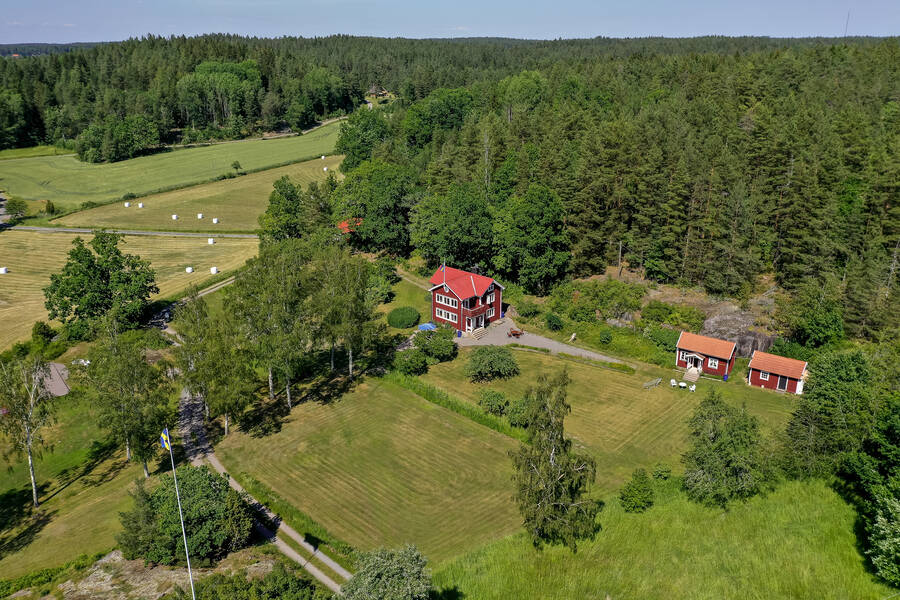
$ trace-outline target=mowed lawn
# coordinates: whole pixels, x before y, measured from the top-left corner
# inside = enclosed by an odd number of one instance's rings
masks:
[[[125,208],[123,201],[71,214],[55,220],[52,224],[73,227],[92,227],[176,231],[255,231],[258,227],[258,217],[266,210],[274,182],[285,175],[305,188],[310,182],[324,180],[330,171],[336,173],[343,156],[329,156],[324,160],[318,159],[258,172],[235,178],[153,195],[129,202],[131,207]],[[172,220],[171,214],[179,215],[179,220]],[[212,224],[213,217],[219,218],[218,224]],[[203,219],[196,218],[198,213],[203,213]],[[144,203],[143,208],[138,208],[138,203]]]
[[[536,551],[523,533],[496,542],[460,558],[434,566],[434,580],[443,597],[488,600],[539,598],[543,600],[599,599],[690,600],[744,599],[761,600],[878,600],[896,597],[896,591],[879,583],[867,572],[854,535],[855,512],[835,491],[820,481],[787,482],[768,495],[730,505],[727,510],[708,508],[689,501],[674,482],[657,486],[657,503],[644,514],[625,514],[614,496],[609,496],[599,519],[602,529],[593,541],[580,542],[576,555],[559,546]]]
[[[0,351],[15,342],[28,337],[35,321],[48,319],[44,304],[43,288],[50,284],[50,274],[59,272],[66,261],[75,234],[7,230],[0,232],[0,266],[9,267],[9,272],[0,277]],[[215,245],[208,245],[205,237],[127,236],[120,246],[124,252],[138,255],[149,260],[156,271],[157,283],[162,297],[174,295],[194,284],[200,285],[210,277],[210,267],[215,266],[221,271],[228,271],[240,266],[257,252],[258,244],[257,239],[217,238]],[[185,272],[186,266],[193,266],[195,270],[191,275]],[[90,234],[82,234],[84,240],[92,239]]]
[[[508,451],[516,446],[512,440],[452,412],[429,403],[405,389],[370,378],[352,392],[329,404],[307,403],[295,407],[280,432],[258,439],[236,431],[215,448],[229,472],[250,474],[311,517],[336,536],[363,550],[415,543],[432,562],[446,559],[518,530],[521,522],[513,500],[512,471]]]
[[[640,364],[636,373],[631,375],[531,351],[513,350],[522,374],[509,380],[482,384],[471,383],[463,373],[471,348],[463,348],[457,360],[432,366],[422,379],[458,397],[476,404],[483,388],[500,390],[510,399],[521,397],[541,373],[552,373],[566,367],[572,380],[567,396],[573,411],[565,420],[566,433],[597,459],[597,490],[604,493],[618,488],[637,467],[651,468],[661,460],[678,470],[681,455],[687,446],[687,420],[709,389],[721,390],[725,398],[738,405],[745,403],[749,411],[761,419],[764,430],[770,431],[782,428],[790,413],[794,397],[750,388],[740,380],[727,382],[700,380],[694,393],[669,386],[669,379],[675,376],[675,372]],[[645,390],[642,384],[660,376],[664,382],[656,388]]]
[[[30,514],[31,492],[27,468],[24,458],[6,462],[0,457],[0,578],[12,578],[38,569],[60,565],[83,554],[104,551],[116,545],[115,536],[120,529],[118,513],[129,508],[128,486],[137,478],[143,476],[139,464],[126,462],[122,451],[114,445],[104,444],[104,433],[98,429],[96,417],[86,403],[74,401],[71,397],[62,397],[59,401],[58,422],[45,432],[48,445],[36,462],[35,469],[42,503],[38,513]]]
[[[86,201],[103,202],[119,198],[127,193],[144,194],[177,186],[205,182],[220,175],[233,171],[231,164],[238,160],[244,170],[254,170],[332,153],[337,139],[340,123],[336,121],[301,136],[264,140],[243,141],[176,150],[108,164],[92,164],[79,161],[75,156],[44,156],[0,161],[0,188],[11,196],[29,200],[50,200],[61,210],[73,210]]]

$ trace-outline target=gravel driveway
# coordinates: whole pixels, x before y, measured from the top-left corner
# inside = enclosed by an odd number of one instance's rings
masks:
[[[528,331],[518,339],[507,335],[508,329],[520,329],[510,318],[506,317],[502,324],[496,324],[490,327],[486,335],[479,340],[469,337],[463,337],[455,339],[460,347],[491,345],[501,346],[516,343],[523,345],[549,349],[552,354],[563,353],[599,361],[621,363],[621,360],[602,354],[563,343]]]

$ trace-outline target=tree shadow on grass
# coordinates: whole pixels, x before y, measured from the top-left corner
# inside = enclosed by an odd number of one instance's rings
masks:
[[[30,488],[22,488],[15,490],[10,490],[0,495],[0,509],[3,519],[0,531],[0,559],[23,549],[32,543],[38,534],[51,520],[56,511],[48,511],[41,508],[33,508]]]
[[[455,586],[451,588],[444,588],[440,590],[432,590],[429,596],[429,600],[463,600],[466,595]]]
[[[125,465],[125,461],[115,461],[106,467],[102,472],[96,473],[96,468],[112,457],[116,453],[117,443],[111,438],[93,442],[83,463],[62,470],[56,477],[57,487],[43,500],[48,500],[56,496],[77,481],[81,481],[84,485],[92,487],[102,484],[116,475]]]
[[[866,504],[852,484],[842,479],[837,478],[829,485],[844,501],[855,509],[853,529],[856,549],[863,560],[863,565],[866,572],[878,578],[878,572],[867,552],[869,550],[867,526],[863,513]]]

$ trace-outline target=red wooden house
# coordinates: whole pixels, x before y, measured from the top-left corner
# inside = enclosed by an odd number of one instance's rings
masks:
[[[501,318],[503,286],[489,277],[443,266],[438,268],[430,280],[432,299],[432,320],[437,324],[444,324],[452,326],[460,331],[469,332],[485,327],[490,323]]]
[[[704,375],[727,376],[731,373],[736,356],[736,343],[682,331],[676,345],[676,366],[687,369],[696,368]]]
[[[754,351],[748,367],[748,384],[754,386],[797,394],[802,394],[807,372],[807,362],[759,351]]]

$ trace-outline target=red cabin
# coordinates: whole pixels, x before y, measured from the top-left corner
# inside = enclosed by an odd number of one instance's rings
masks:
[[[486,327],[492,322],[501,318],[502,312],[502,295],[503,287],[492,278],[448,267],[439,267],[430,279],[432,299],[432,320],[437,324],[448,324],[460,331],[469,332]]]
[[[703,374],[724,377],[730,375],[736,356],[736,343],[682,331],[676,346],[676,366],[687,369],[696,368]]]
[[[748,366],[748,385],[797,394],[802,394],[804,384],[807,374],[807,363],[802,361],[755,350]]]

